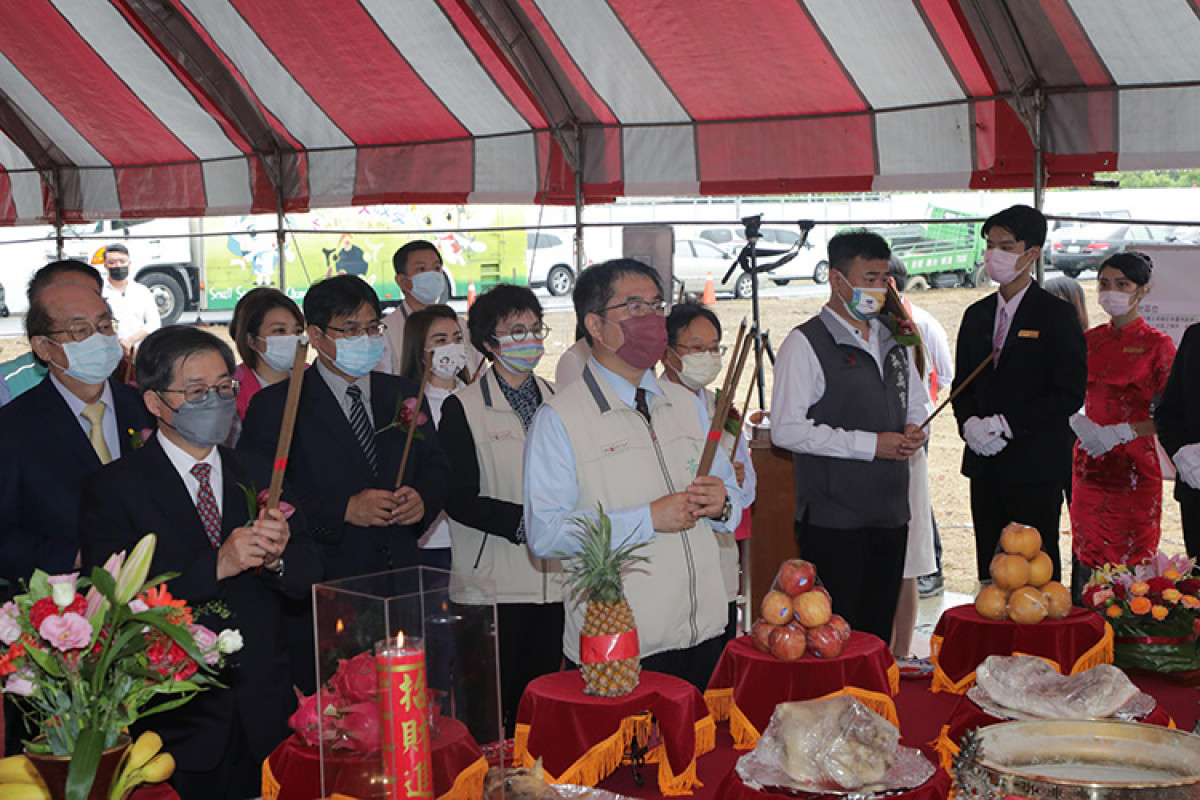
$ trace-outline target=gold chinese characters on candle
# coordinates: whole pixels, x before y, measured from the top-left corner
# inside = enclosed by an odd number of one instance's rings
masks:
[[[375,652],[379,691],[381,738],[385,774],[389,785],[388,800],[405,800],[434,797],[430,738],[428,724],[425,651],[421,639],[406,636],[401,632],[394,641],[390,639],[376,643]]]

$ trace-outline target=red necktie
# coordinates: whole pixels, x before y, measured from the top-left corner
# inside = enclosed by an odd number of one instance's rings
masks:
[[[197,509],[209,539],[215,549],[220,546],[221,532],[221,517],[211,485],[210,479],[212,468],[210,464],[204,463],[198,463],[189,470],[199,483],[199,489],[197,499]]]

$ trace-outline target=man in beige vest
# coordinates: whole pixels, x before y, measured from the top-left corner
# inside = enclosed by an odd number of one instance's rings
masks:
[[[727,612],[719,549],[722,545],[713,530],[732,532],[740,521],[743,499],[729,459],[719,451],[710,476],[695,477],[707,434],[708,418],[701,400],[679,385],[655,380],[652,369],[666,348],[665,308],[657,273],[641,262],[623,258],[590,267],[581,274],[573,296],[578,320],[582,319],[592,354],[580,377],[542,405],[530,429],[525,461],[525,507],[529,548],[538,558],[579,552],[578,521],[594,514],[601,503],[612,521],[614,547],[628,541],[647,543],[642,552],[649,560],[624,574],[624,589],[635,615],[644,668],[671,674],[704,688],[720,655]],[[586,604],[567,601],[563,649],[569,660],[579,662],[579,635]]]

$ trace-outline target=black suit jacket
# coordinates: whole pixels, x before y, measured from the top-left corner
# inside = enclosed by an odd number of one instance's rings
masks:
[[[1068,418],[1082,407],[1086,393],[1087,361],[1086,341],[1075,308],[1031,283],[1010,324],[998,366],[989,363],[952,403],[960,430],[967,419],[1002,414],[1012,428],[1013,440],[996,456],[982,457],[965,446],[961,472],[969,478],[1016,484],[1062,481],[1069,477],[1074,436]],[[993,350],[993,335],[998,295],[994,293],[971,305],[964,314],[957,341],[954,391]]]
[[[1200,442],[1200,324],[1193,324],[1184,333],[1160,401],[1154,414],[1159,440],[1168,454],[1173,458],[1178,450],[1185,445]],[[1181,502],[1200,502],[1200,491],[1189,486],[1182,480],[1176,479],[1174,497]]]
[[[344,521],[349,498],[367,488],[395,489],[406,434],[397,428],[376,435],[379,472],[374,473],[340,404],[316,366],[305,373],[286,475],[310,521],[314,537],[323,548],[327,579],[331,580],[419,565],[418,538],[444,507],[449,481],[449,465],[440,447],[427,403],[421,406],[427,422],[418,428],[424,438],[414,440],[404,481],[422,496],[425,517],[421,523],[407,526],[363,527]],[[287,392],[286,381],[257,392],[248,407],[238,448],[274,458]],[[418,386],[405,378],[372,371],[370,397],[375,429],[380,430],[394,420],[399,400],[417,396]]]
[[[183,481],[154,436],[142,448],[88,476],[84,481],[80,529],[85,576],[115,552],[130,551],[146,533],[156,533],[157,543],[149,575],[178,572],[166,585],[173,596],[186,600],[193,607],[219,600],[231,613],[231,618],[202,617],[196,621],[217,632],[226,627],[241,631],[244,648],[232,656],[219,678],[227,689],[209,689],[176,710],[148,717],[145,727],[158,732],[183,771],[211,771],[219,765],[234,725],[240,725],[253,760],[263,760],[289,734],[287,719],[296,706],[282,628],[282,609],[285,598],[297,599],[307,595],[320,573],[319,557],[300,511],[288,520],[291,536],[283,557],[286,566],[282,578],[269,571],[248,570],[228,579],[217,581],[217,549],[211,545],[195,505]],[[270,482],[270,462],[222,447],[222,542],[236,528],[246,524],[249,511],[241,486],[267,488]]]
[[[71,572],[78,549],[79,494],[83,478],[102,466],[78,419],[48,377],[0,409],[0,575],[13,586],[39,568],[52,574]],[[129,429],[140,431],[157,423],[147,412],[138,391],[126,385],[110,380],[121,450],[114,457],[126,455],[132,447]]]

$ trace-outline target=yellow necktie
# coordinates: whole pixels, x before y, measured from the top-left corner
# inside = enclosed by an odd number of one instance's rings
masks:
[[[102,464],[107,464],[111,462],[112,458],[103,434],[102,421],[107,407],[101,400],[86,406],[81,413],[82,417],[90,423],[88,438]]]

